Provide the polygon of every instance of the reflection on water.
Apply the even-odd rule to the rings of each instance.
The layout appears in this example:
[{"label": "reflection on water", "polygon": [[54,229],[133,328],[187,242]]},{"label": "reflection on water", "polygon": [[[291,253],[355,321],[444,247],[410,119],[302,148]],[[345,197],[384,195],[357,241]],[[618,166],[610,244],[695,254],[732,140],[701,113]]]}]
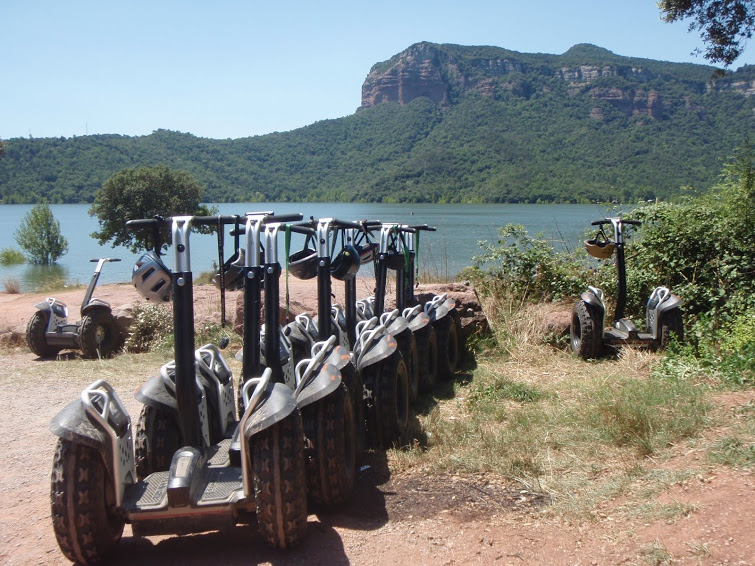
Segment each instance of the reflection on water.
[{"label": "reflection on water", "polygon": [[67,285],[70,286],[82,283],[79,281],[69,281],[69,268],[59,264],[46,265],[42,264],[22,264],[11,266],[3,266],[2,271],[2,284],[10,280],[14,280],[20,283],[21,291],[25,293],[34,292],[44,292],[48,290],[60,289]]}]

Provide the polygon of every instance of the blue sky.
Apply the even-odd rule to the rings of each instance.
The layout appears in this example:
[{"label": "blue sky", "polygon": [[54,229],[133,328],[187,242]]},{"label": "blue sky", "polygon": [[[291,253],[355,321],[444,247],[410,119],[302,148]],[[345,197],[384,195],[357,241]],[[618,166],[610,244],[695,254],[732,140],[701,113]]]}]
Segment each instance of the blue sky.
[{"label": "blue sky", "polygon": [[[76,136],[104,133],[145,136],[160,127],[210,138],[237,138],[299,128],[319,120],[342,117],[353,113],[360,104],[361,86],[371,67],[419,41],[468,45],[493,45],[521,52],[562,53],[576,43],[592,43],[626,56],[705,64],[704,58],[690,53],[702,45],[697,32],[688,32],[686,23],[668,24],[661,22],[655,0],[533,0],[395,1],[365,2],[290,0],[268,1],[102,1],[0,0],[0,74],[3,84],[0,96],[0,138]],[[731,68],[755,63],[755,50],[752,46]]]}]

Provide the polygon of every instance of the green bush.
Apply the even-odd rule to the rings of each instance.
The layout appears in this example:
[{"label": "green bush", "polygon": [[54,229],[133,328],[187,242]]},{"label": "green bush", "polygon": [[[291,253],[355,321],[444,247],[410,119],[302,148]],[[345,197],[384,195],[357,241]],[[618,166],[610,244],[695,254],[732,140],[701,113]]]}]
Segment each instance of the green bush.
[{"label": "green bush", "polygon": [[485,294],[515,297],[519,303],[563,300],[579,296],[589,284],[598,285],[606,278],[605,268],[590,266],[582,257],[564,252],[556,252],[551,243],[540,235],[533,237],[529,236],[523,226],[510,224],[499,229],[499,241],[495,244],[480,243],[484,246],[483,254],[474,257],[472,267],[464,271],[462,275],[472,279],[479,291]]},{"label": "green bush", "polygon": [[0,251],[0,264],[5,265],[15,265],[24,263],[26,261],[24,256],[22,252],[14,248],[5,248]]}]

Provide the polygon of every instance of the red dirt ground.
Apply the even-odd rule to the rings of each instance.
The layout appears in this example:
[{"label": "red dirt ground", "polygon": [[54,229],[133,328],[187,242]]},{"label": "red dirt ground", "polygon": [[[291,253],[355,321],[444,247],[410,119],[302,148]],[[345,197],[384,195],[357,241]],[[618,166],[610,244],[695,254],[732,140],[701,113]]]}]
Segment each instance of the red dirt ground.
[{"label": "red dirt ground", "polygon": [[[657,497],[660,502],[685,504],[691,512],[671,523],[660,521],[632,524],[612,518],[621,502],[603,501],[592,520],[570,523],[548,512],[548,499],[492,477],[431,475],[414,472],[391,474],[383,453],[370,453],[352,501],[340,511],[309,515],[309,535],[302,547],[286,552],[268,550],[252,526],[240,525],[229,531],[178,537],[133,538],[127,525],[117,556],[109,563],[116,565],[216,564],[397,565],[499,564],[504,565],[702,564],[755,565],[755,481],[752,472],[710,466],[699,451],[681,451],[657,467],[698,468],[703,471],[699,476],[672,487]],[[50,518],[49,490],[54,438],[47,428],[52,417],[94,378],[102,362],[86,361],[79,379],[74,382],[47,378],[44,367],[67,360],[38,360],[23,346],[0,349],[0,362],[5,370],[0,386],[0,565],[55,565],[68,563],[58,551]],[[23,325],[33,312],[33,304],[44,296],[0,294],[0,332]],[[137,299],[130,286],[103,286],[96,295],[117,306]],[[16,368],[39,365],[38,379],[22,383],[15,377]],[[754,401],[753,391],[723,397],[720,402],[735,406]],[[133,419],[138,413],[138,403],[128,394],[121,395]],[[58,295],[75,306],[84,289]],[[665,548],[666,563],[652,548]],[[136,389],[144,377],[134,376],[132,386]]]}]

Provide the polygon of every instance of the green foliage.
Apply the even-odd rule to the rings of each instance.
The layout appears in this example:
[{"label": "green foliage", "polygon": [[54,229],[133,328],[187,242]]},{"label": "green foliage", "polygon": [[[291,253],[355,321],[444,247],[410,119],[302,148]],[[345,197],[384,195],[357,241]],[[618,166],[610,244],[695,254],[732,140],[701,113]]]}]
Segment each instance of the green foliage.
[{"label": "green foliage", "polygon": [[27,254],[29,261],[48,265],[54,263],[68,251],[68,244],[60,229],[60,224],[54,217],[50,207],[46,202],[34,206],[24,217],[14,235],[16,242]]},{"label": "green foliage", "polygon": [[648,296],[652,288],[661,284],[669,286],[686,301],[685,311],[695,319],[701,315],[708,318],[711,331],[729,325],[737,315],[755,306],[755,182],[755,153],[749,142],[745,143],[725,166],[720,181],[705,195],[694,197],[688,197],[677,203],[663,203],[645,206],[634,211],[633,216],[644,222],[637,238],[627,246],[628,263],[628,285],[631,290],[632,310],[639,313],[642,309],[641,298]]},{"label": "green foliage", "polygon": [[755,30],[755,1],[751,0],[660,0],[658,4],[665,22],[673,22],[692,19],[689,29],[699,31],[706,46],[705,58],[714,63],[723,63],[728,67],[744,52],[744,46]]},{"label": "green foliage", "polygon": [[[124,168],[165,166],[186,172],[207,190],[203,197],[212,202],[306,201],[435,202],[632,202],[678,195],[680,185],[711,186],[720,162],[752,129],[752,109],[748,98],[733,87],[754,80],[755,68],[746,67],[710,83],[714,67],[625,58],[591,45],[576,46],[562,55],[524,54],[497,48],[435,45],[440,57],[452,57],[469,84],[490,84],[491,96],[461,87],[447,76],[450,105],[441,108],[425,97],[405,105],[389,101],[336,120],[324,120],[293,131],[231,140],[213,140],[161,129],[142,137],[110,135],[38,139],[15,138],[7,142],[7,156],[0,161],[0,203],[36,202],[43,197],[54,203],[93,202],[95,192],[111,177]],[[598,96],[601,89],[620,88],[629,104],[635,97],[652,96],[660,103],[655,118],[633,112]],[[587,65],[616,67],[616,75],[591,82],[565,79],[562,70]],[[490,70],[490,61],[507,61],[513,70]]]},{"label": "green foliage", "polygon": [[161,305],[139,302],[134,305],[132,313],[133,321],[129,331],[129,335],[125,342],[125,349],[130,352],[145,352],[166,347],[173,330],[173,318],[170,310]]},{"label": "green foliage", "polygon": [[539,236],[533,238],[527,234],[523,226],[510,224],[499,229],[499,241],[493,245],[482,242],[483,253],[473,258],[473,266],[465,271],[463,275],[472,279],[479,291],[485,294],[513,296],[520,303],[526,302],[557,301],[577,296],[586,289],[587,284],[598,285],[597,277],[599,272],[588,267],[587,263],[568,253],[555,251],[551,242]]},{"label": "green foliage", "polygon": [[[111,240],[114,247],[120,245],[127,246],[134,252],[143,249],[149,249],[152,245],[150,230],[141,230],[133,231],[126,228],[126,221],[132,219],[144,219],[159,216],[168,217],[178,215],[209,215],[211,211],[199,203],[203,189],[189,174],[179,171],[173,171],[162,164],[153,168],[125,169],[119,172],[105,182],[100,190],[95,193],[95,198],[89,212],[99,220],[100,230],[92,234],[101,245]],[[162,242],[169,241],[167,228],[162,237]]]},{"label": "green foliage", "polygon": [[14,248],[5,248],[0,251],[0,264],[5,265],[14,265],[21,264],[25,262],[25,258],[22,252]]}]

